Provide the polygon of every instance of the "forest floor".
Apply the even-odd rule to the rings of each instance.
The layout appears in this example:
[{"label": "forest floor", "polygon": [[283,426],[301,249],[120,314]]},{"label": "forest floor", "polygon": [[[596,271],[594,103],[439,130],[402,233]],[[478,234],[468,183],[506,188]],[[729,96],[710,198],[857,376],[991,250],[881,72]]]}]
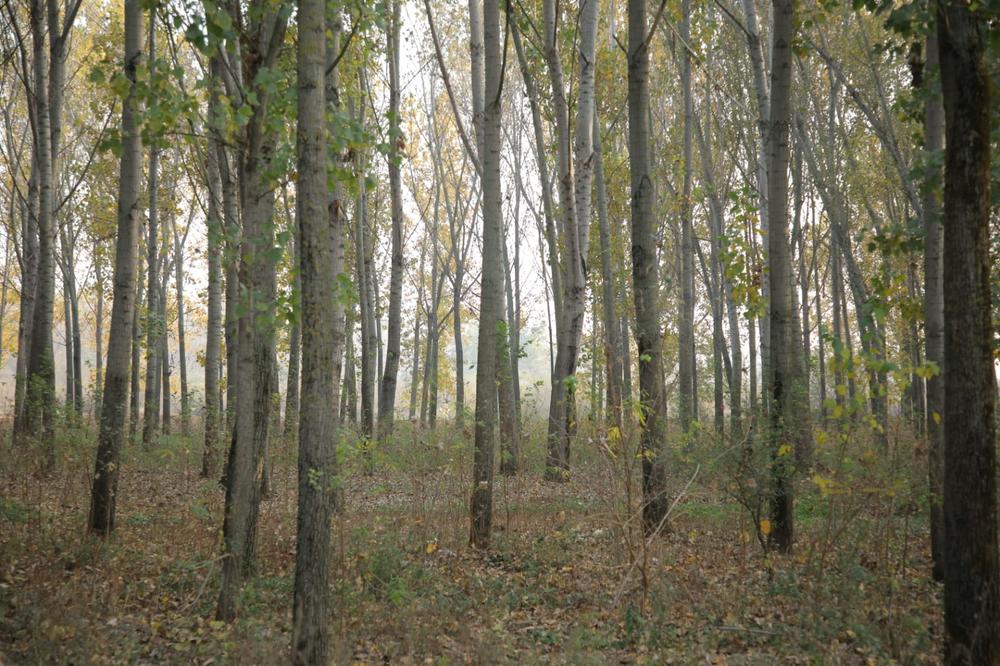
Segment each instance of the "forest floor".
[{"label": "forest floor", "polygon": [[[484,554],[467,547],[470,447],[467,432],[417,432],[404,423],[389,451],[379,451],[374,474],[345,473],[346,510],[334,523],[333,655],[336,663],[464,663],[849,664],[938,663],[942,628],[939,587],[930,581],[926,508],[919,502],[920,467],[878,465],[860,452],[852,465],[798,483],[796,550],[788,556],[765,553],[759,542],[758,520],[733,497],[739,494],[710,443],[673,458],[670,484],[677,499],[666,531],[644,540],[633,516],[638,480],[584,435],[577,441],[572,477],[563,485],[541,482],[542,436],[535,432],[524,445],[525,472],[513,478],[497,477],[493,547]],[[30,455],[6,449],[0,469],[0,664],[73,663],[277,664],[288,661],[295,552],[295,468],[292,454],[275,450],[270,493],[260,509],[256,575],[245,584],[238,621],[226,625],[212,619],[218,584],[223,495],[216,480],[199,479],[200,448],[181,436],[163,437],[155,450],[128,449],[122,471],[116,535],[105,542],[85,534],[93,460],[93,432],[77,431],[61,438],[58,472],[44,476],[34,472]]]}]

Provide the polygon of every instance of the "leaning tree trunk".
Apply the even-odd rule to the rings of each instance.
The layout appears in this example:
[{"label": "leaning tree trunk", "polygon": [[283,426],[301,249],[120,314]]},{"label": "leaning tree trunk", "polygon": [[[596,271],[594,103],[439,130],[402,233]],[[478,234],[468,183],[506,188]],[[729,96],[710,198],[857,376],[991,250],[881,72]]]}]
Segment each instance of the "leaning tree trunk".
[{"label": "leaning tree trunk", "polygon": [[945,657],[948,664],[1000,664],[1000,557],[998,553],[995,420],[996,388],[993,346],[994,337],[991,292],[990,221],[991,153],[990,69],[987,62],[988,26],[984,9],[972,10],[968,4],[954,0],[938,5],[937,24],[946,129],[944,205],[945,232],[943,246],[944,328],[944,428],[946,444],[944,466],[944,520],[945,524],[944,575]]},{"label": "leaning tree trunk", "polygon": [[646,0],[628,0],[628,128],[631,206],[632,275],[639,363],[640,401],[642,412],[640,437],[643,497],[643,522],[647,532],[654,532],[662,528],[668,514],[665,471],[662,453],[666,436],[666,408],[662,366],[662,336],[659,323],[659,279],[657,263],[657,236],[653,214],[653,194],[649,154],[650,135],[649,112],[649,59],[646,12]]},{"label": "leaning tree trunk", "polygon": [[91,531],[103,535],[109,535],[115,526],[115,513],[121,454],[126,438],[125,423],[132,342],[133,310],[135,306],[137,288],[137,241],[139,233],[140,203],[140,177],[142,161],[138,117],[141,110],[136,103],[136,68],[141,55],[142,33],[142,3],[138,0],[127,0],[125,4],[124,25],[124,75],[130,83],[129,92],[123,103],[121,131],[122,143],[119,185],[118,216],[112,309],[106,378],[103,393],[96,459],[88,524]]}]

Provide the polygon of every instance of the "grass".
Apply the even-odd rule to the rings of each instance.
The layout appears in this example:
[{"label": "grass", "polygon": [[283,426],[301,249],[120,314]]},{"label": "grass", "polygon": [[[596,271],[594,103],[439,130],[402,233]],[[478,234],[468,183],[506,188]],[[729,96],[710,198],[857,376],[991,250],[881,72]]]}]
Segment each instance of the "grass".
[{"label": "grass", "polygon": [[[929,581],[927,522],[918,497],[870,491],[891,485],[885,479],[917,471],[871,466],[839,480],[838,493],[824,494],[806,478],[798,483],[796,551],[791,557],[764,553],[755,540],[753,522],[732,496],[726,467],[707,465],[674,510],[669,530],[649,543],[645,587],[627,554],[636,537],[624,520],[622,480],[584,435],[579,438],[571,481],[562,485],[541,482],[542,437],[533,431],[525,439],[527,470],[513,479],[497,476],[494,545],[487,554],[467,548],[470,446],[465,434],[447,426],[431,434],[402,423],[394,440],[376,452],[376,473],[367,475],[349,437],[343,445],[346,511],[335,520],[331,630],[335,663],[619,663],[840,664],[939,663],[941,624],[938,587]],[[106,542],[84,534],[93,450],[92,432],[80,431],[60,439],[58,472],[44,478],[36,473],[35,452],[5,451],[0,478],[0,663],[233,663],[266,664],[287,662],[295,552],[295,472],[292,448],[278,443],[273,452],[271,495],[261,506],[256,575],[244,585],[239,619],[231,625],[213,621],[218,586],[223,494],[216,481],[198,479],[200,448],[194,440],[176,435],[163,439],[151,450],[129,447],[121,475],[118,531]],[[691,478],[695,455],[672,454],[670,487],[676,492]]]}]

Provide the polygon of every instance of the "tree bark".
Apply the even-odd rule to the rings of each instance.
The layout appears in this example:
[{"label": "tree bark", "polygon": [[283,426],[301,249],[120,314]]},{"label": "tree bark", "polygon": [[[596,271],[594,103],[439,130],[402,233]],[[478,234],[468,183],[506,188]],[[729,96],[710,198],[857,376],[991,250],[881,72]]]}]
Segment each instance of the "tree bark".
[{"label": "tree bark", "polygon": [[499,7],[499,0],[485,0],[483,4],[483,31],[484,39],[485,101],[482,124],[483,138],[481,155],[482,173],[482,269],[480,303],[480,322],[478,335],[475,430],[472,497],[470,507],[470,543],[477,548],[487,548],[490,543],[492,519],[492,500],[497,410],[496,372],[498,327],[503,320],[502,307],[502,282],[500,258],[502,211],[500,169],[501,131],[501,86],[502,82]]},{"label": "tree bark", "polygon": [[379,439],[391,434],[395,413],[395,405],[401,341],[401,321],[403,262],[403,213],[400,165],[403,156],[400,148],[404,141],[400,128],[400,52],[401,0],[392,1],[388,42],[389,82],[389,149],[387,157],[390,189],[392,228],[388,325],[384,369],[380,385],[379,406]]},{"label": "tree bark", "polygon": [[647,532],[659,531],[667,517],[668,506],[664,463],[662,455],[666,432],[666,407],[663,382],[662,341],[659,319],[659,285],[656,232],[653,216],[653,189],[650,170],[649,149],[650,137],[649,110],[649,59],[646,12],[646,0],[628,0],[628,132],[630,169],[632,270],[639,364],[640,408],[642,413],[640,437],[643,497],[643,522]]},{"label": "tree bark", "polygon": [[679,418],[682,431],[688,433],[696,416],[695,356],[694,337],[694,238],[691,197],[693,162],[692,149],[692,106],[690,56],[687,46],[690,42],[690,0],[682,0],[682,20],[680,24],[681,49],[681,81],[683,101],[683,180],[681,196],[680,305],[678,324],[679,349],[678,354],[678,378]]},{"label": "tree bark", "polygon": [[937,5],[937,29],[946,126],[945,157],[943,270],[944,308],[944,429],[946,445],[944,465],[945,577],[944,604],[946,636],[945,657],[948,664],[1000,664],[1000,557],[998,553],[995,420],[996,380],[994,367],[990,245],[991,165],[990,71],[987,61],[989,29],[985,11],[955,0]]},{"label": "tree bark", "polygon": [[808,408],[806,398],[799,319],[795,300],[789,243],[788,214],[789,131],[791,115],[792,43],[795,29],[794,0],[775,0],[772,57],[771,92],[771,111],[768,129],[768,202],[769,206],[768,259],[771,288],[770,313],[770,348],[772,355],[768,383],[771,402],[770,410],[771,488],[769,506],[772,528],[769,538],[771,545],[781,552],[791,552],[794,526],[793,489],[797,453],[804,446],[808,427]]},{"label": "tree bark", "polygon": [[335,450],[336,422],[331,409],[334,392],[334,342],[329,317],[335,306],[335,292],[329,277],[335,274],[334,244],[328,219],[327,168],[324,91],[325,39],[325,4],[319,0],[299,0],[297,60],[298,86],[297,164],[299,172],[297,214],[301,240],[300,262],[302,313],[302,410],[299,428],[298,507],[296,567],[294,585],[292,663],[306,665],[328,662],[329,624],[329,553],[330,527],[337,471]]},{"label": "tree bark", "polygon": [[555,0],[547,0],[543,3],[546,35],[545,54],[552,86],[557,140],[558,167],[566,268],[562,317],[557,329],[557,348],[550,396],[545,479],[551,481],[566,481],[569,469],[569,456],[574,432],[575,394],[575,375],[586,308],[586,284],[593,171],[593,119],[595,104],[595,60],[597,17],[597,0],[585,0],[580,7],[578,61],[579,70],[576,127],[572,156],[570,150],[570,120],[557,41],[559,17]]},{"label": "tree bark", "polygon": [[[222,318],[222,256],[224,249],[225,223],[222,216],[222,186],[217,150],[212,137],[206,151],[206,170],[208,193],[208,218],[206,222],[208,241],[208,296],[205,365],[205,406],[204,445],[201,478],[213,478],[217,473],[219,451],[222,441],[223,424],[219,380],[221,368]],[[210,84],[212,104],[218,103],[218,82],[213,80]]]},{"label": "tree bark", "polygon": [[109,535],[115,527],[115,514],[121,454],[125,441],[125,421],[132,339],[133,311],[137,294],[137,245],[140,218],[139,187],[142,161],[138,117],[140,111],[135,93],[137,66],[141,57],[142,33],[142,10],[140,0],[127,0],[125,4],[124,25],[124,74],[130,83],[129,92],[123,104],[121,128],[122,148],[120,167],[116,248],[107,373],[103,392],[97,451],[88,524],[91,531],[101,535]]},{"label": "tree bark", "polygon": [[[142,438],[142,446],[150,448],[159,434],[160,404],[159,400],[161,373],[161,339],[164,323],[160,318],[160,284],[158,211],[159,149],[155,141],[149,146],[149,164],[147,178],[148,213],[147,222],[146,258],[147,270],[146,311],[144,322],[145,336],[145,379]],[[155,17],[151,14],[148,35],[148,58],[150,68],[155,58]]]}]

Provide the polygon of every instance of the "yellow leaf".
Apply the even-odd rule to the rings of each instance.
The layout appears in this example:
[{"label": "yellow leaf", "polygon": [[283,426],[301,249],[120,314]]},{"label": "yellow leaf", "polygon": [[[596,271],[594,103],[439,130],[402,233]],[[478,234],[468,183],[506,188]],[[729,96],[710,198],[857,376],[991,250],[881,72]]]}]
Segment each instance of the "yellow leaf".
[{"label": "yellow leaf", "polygon": [[439,545],[433,541],[426,544],[425,550],[426,554],[430,555],[437,551]]},{"label": "yellow leaf", "polygon": [[940,413],[939,413],[935,411],[932,413],[932,417],[936,425],[937,423],[939,426],[942,420]]},{"label": "yellow leaf", "polygon": [[791,454],[793,449],[791,445],[787,444],[783,444],[778,448],[777,455],[780,457],[786,456]]},{"label": "yellow leaf", "polygon": [[769,535],[771,531],[771,522],[767,519],[760,519],[760,529],[761,533],[765,536]]}]

